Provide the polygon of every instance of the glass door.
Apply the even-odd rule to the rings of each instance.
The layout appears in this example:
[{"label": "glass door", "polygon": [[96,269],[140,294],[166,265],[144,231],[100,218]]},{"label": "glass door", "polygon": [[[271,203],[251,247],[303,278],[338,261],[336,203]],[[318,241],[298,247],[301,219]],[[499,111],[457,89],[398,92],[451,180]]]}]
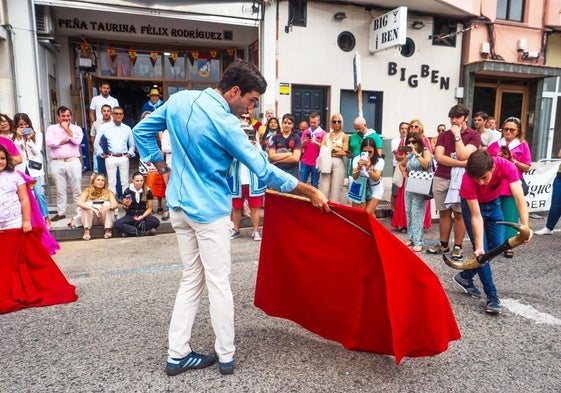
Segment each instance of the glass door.
[{"label": "glass door", "polygon": [[554,129],[551,124],[552,120],[551,115],[553,103],[553,98],[549,97],[542,97],[541,110],[540,129],[536,132],[534,140],[535,140],[535,149],[532,145],[532,150],[535,156],[532,160],[537,161],[541,159],[549,158],[551,140],[553,137],[553,131]]}]

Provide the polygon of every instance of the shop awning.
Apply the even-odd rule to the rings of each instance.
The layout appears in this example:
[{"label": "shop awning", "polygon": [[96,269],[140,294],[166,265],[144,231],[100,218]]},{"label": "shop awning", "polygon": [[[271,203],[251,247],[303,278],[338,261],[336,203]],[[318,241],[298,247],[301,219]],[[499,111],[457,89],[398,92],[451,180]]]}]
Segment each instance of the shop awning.
[{"label": "shop awning", "polygon": [[34,4],[48,6],[81,9],[86,9],[94,11],[100,11],[155,16],[219,23],[253,26],[257,25],[261,17],[260,8],[257,1],[233,1],[216,0],[204,1],[182,0],[137,0],[133,1],[117,0],[107,0],[101,3],[97,0],[36,0]]}]

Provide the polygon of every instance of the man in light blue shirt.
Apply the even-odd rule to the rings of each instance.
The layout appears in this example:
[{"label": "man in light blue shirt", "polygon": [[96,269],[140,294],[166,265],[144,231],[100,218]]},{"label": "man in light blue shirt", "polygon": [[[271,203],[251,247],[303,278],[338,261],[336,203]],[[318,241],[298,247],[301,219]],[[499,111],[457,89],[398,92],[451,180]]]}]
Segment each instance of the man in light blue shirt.
[{"label": "man in light blue shirt", "polygon": [[[112,109],[112,120],[101,125],[94,141],[94,150],[95,154],[105,159],[109,188],[112,191],[120,198],[122,194],[122,188],[129,183],[129,168],[130,164],[129,159],[135,156],[135,146],[131,128],[122,122],[124,116],[124,112],[123,108],[117,106]],[[116,188],[117,178],[117,170],[119,171],[120,177],[120,190]],[[107,151],[104,151],[101,141],[104,137],[107,141]]]},{"label": "man in light blue shirt", "polygon": [[[133,133],[141,159],[153,163],[168,183],[166,196],[170,209],[170,218],[177,237],[184,269],[169,328],[169,345],[166,371],[167,375],[176,375],[187,370],[210,366],[216,359],[214,355],[195,354],[190,345],[191,331],[205,283],[208,290],[212,325],[216,336],[215,347],[221,375],[232,374],[234,370],[234,318],[233,299],[229,281],[231,271],[230,232],[231,193],[226,178],[233,159],[238,159],[270,187],[285,192],[291,192],[308,197],[313,205],[328,212],[327,198],[317,189],[300,182],[294,177],[270,164],[266,158],[253,148],[244,131],[240,128],[238,116],[252,110],[261,94],[266,90],[266,82],[256,67],[243,60],[236,60],[225,72],[216,89],[208,88],[203,91],[181,91],[171,96],[168,101],[136,126]],[[167,167],[156,141],[157,132],[168,129],[172,147],[172,171]]]}]

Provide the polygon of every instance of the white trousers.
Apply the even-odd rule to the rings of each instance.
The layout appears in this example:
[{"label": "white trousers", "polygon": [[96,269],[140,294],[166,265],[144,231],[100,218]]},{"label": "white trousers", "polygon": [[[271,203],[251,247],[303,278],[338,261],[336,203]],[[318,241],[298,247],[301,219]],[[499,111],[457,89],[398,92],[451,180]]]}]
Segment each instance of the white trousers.
[{"label": "white trousers", "polygon": [[169,345],[168,354],[174,358],[182,358],[192,351],[190,344],[192,328],[203,292],[206,283],[209,298],[211,323],[216,337],[215,342],[215,350],[221,362],[228,362],[232,360],[235,351],[234,340],[234,314],[233,297],[230,284],[231,264],[230,241],[230,217],[224,217],[213,222],[204,224],[193,221],[180,209],[176,210],[170,209],[170,218],[177,237],[181,259],[184,267],[171,319],[169,331]]},{"label": "white trousers", "polygon": [[337,203],[341,203],[341,197],[345,179],[347,172],[344,159],[340,157],[333,157],[332,162],[332,172],[328,174],[320,173],[319,188],[321,192],[331,201]]},{"label": "white trousers", "polygon": [[110,190],[117,196],[116,183],[116,177],[117,169],[119,169],[120,176],[120,180],[122,191],[130,184],[129,177],[129,158],[126,156],[117,157],[109,156],[105,158],[106,171],[107,169],[108,185]]},{"label": "white trousers", "polygon": [[52,159],[50,164],[51,172],[56,184],[57,200],[57,213],[60,215],[64,215],[67,207],[67,179],[70,186],[74,203],[77,202],[81,193],[81,184],[82,166],[80,158],[72,158],[74,159],[60,160]]},{"label": "white trousers", "polygon": [[[112,229],[115,221],[115,212],[112,210],[108,210],[110,206],[110,202],[104,202],[104,206],[107,210],[100,210],[100,217],[94,214],[93,210],[79,209],[82,226],[86,229],[90,229],[94,225],[103,225],[105,229]],[[101,207],[101,205],[94,205],[98,207]]]}]

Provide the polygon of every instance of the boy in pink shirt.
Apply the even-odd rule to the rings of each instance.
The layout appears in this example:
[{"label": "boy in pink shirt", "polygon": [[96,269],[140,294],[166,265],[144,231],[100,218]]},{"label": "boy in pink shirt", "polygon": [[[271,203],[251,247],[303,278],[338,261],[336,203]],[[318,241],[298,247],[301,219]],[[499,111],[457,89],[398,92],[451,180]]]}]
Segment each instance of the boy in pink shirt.
[{"label": "boy in pink shirt", "polygon": [[[504,194],[504,187],[508,188],[514,197],[522,225],[528,226],[528,211],[517,169],[512,163],[501,157],[492,157],[486,150],[478,150],[470,155],[467,161],[466,168],[460,190],[462,213],[467,231],[473,246],[475,256],[479,256],[505,242],[505,227],[496,223],[504,220],[499,197]],[[473,283],[473,277],[478,274],[483,286],[487,299],[486,312],[493,314],[501,314],[500,303],[492,277],[489,262],[476,269],[462,271],[454,277],[454,282],[460,286],[470,297],[481,298],[481,293]]]}]

